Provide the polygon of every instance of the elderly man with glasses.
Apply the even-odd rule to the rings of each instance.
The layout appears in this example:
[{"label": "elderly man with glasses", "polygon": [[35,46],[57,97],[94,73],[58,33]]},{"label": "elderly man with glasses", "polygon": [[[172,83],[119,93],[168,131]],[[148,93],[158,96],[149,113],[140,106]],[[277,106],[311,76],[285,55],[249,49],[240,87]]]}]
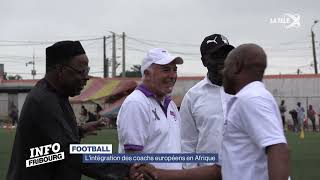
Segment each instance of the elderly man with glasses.
[{"label": "elderly man with glasses", "polygon": [[[68,98],[79,94],[89,78],[88,58],[79,41],[62,41],[54,44],[46,49],[46,66],[47,70],[44,78],[38,81],[35,86],[28,95],[23,106],[17,130],[12,152],[10,164],[7,176],[7,180],[37,179],[48,180],[65,180],[69,179],[76,180],[80,180],[82,174],[98,179],[123,179],[124,176],[128,175],[130,166],[125,164],[82,164],[80,155],[69,154],[69,144],[80,144],[80,140],[83,135],[87,133],[93,133],[99,127],[104,125],[104,121],[97,121],[88,123],[78,127],[73,110],[69,102]],[[63,152],[65,156],[57,161],[44,164],[39,164],[33,167],[28,166],[28,160],[34,158],[33,149],[51,146],[59,146],[59,152]],[[52,154],[51,150],[44,154]]]}]

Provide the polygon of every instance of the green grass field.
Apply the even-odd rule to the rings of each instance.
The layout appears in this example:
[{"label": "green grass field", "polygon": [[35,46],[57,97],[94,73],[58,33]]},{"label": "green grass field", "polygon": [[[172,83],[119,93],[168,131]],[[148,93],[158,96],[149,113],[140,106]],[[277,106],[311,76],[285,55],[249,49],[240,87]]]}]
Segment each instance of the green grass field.
[{"label": "green grass field", "polygon": [[[297,134],[289,133],[286,134],[289,143],[291,163],[291,174],[292,180],[320,180],[320,133],[308,133],[308,132],[304,134],[306,139],[300,140]],[[5,179],[11,153],[12,144],[14,139],[14,135],[15,131],[7,129],[0,129],[0,180]],[[111,130],[108,129],[100,131],[98,136],[91,136],[86,138],[81,142],[86,143],[97,143],[95,144],[104,143],[109,143],[113,144],[113,152],[117,152],[117,137],[116,130]],[[90,179],[88,178],[81,178],[84,179]]]}]

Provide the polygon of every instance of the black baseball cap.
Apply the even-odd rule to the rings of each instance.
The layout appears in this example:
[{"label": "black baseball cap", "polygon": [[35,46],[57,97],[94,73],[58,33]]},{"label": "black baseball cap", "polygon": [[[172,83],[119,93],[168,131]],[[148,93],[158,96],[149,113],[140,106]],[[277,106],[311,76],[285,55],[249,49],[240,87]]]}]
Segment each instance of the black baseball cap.
[{"label": "black baseball cap", "polygon": [[226,52],[232,51],[230,50],[234,49],[234,46],[230,45],[228,39],[224,36],[220,34],[212,34],[214,35],[207,36],[202,42],[200,48],[201,55],[204,56],[204,55],[209,53],[213,53],[223,48],[224,49],[228,51]]}]

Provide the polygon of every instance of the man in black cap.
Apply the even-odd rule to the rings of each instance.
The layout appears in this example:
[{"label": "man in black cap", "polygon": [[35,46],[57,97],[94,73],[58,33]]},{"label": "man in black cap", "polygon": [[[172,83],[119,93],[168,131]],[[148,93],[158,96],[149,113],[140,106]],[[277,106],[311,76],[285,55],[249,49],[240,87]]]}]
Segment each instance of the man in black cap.
[{"label": "man in black cap", "polygon": [[[205,38],[201,44],[200,48],[202,64],[208,69],[207,74],[204,79],[191,88],[184,97],[180,108],[181,120],[182,118],[181,125],[182,153],[219,153],[221,148],[222,132],[226,109],[226,104],[230,96],[224,92],[222,85],[222,70],[224,67],[224,62],[228,54],[234,47],[230,45],[226,37],[220,34],[214,34]],[[211,165],[207,163],[186,163],[182,165],[186,169],[202,166]]]},{"label": "man in black cap", "polygon": [[[82,46],[79,41],[62,41],[54,44],[46,49],[46,73],[44,78],[38,81],[27,97],[22,108],[20,119],[20,123],[17,129],[7,176],[7,180],[33,180],[37,179],[46,180],[80,180],[82,174],[99,179],[121,179],[128,174],[129,166],[124,164],[82,164],[80,155],[69,154],[69,144],[80,144],[80,138],[87,133],[93,134],[97,128],[103,125],[103,121],[92,122],[78,127],[74,113],[70,104],[68,98],[79,94],[89,78],[88,74],[89,70],[88,63],[88,59]],[[55,157],[58,161],[43,164],[39,161],[29,160],[44,155],[58,152],[64,152],[64,157]],[[46,161],[45,158],[41,161]]]}]

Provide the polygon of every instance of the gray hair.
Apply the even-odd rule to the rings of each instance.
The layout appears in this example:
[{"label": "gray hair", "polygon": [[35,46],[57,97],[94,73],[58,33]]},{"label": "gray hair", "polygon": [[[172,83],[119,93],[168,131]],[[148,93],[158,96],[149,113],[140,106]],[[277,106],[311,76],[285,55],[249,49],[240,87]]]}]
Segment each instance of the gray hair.
[{"label": "gray hair", "polygon": [[[153,65],[155,64],[151,64],[147,69],[145,69],[145,71],[148,70],[149,71],[153,71],[154,66]],[[142,78],[141,78],[143,82],[145,78],[145,75],[143,71]]]}]

